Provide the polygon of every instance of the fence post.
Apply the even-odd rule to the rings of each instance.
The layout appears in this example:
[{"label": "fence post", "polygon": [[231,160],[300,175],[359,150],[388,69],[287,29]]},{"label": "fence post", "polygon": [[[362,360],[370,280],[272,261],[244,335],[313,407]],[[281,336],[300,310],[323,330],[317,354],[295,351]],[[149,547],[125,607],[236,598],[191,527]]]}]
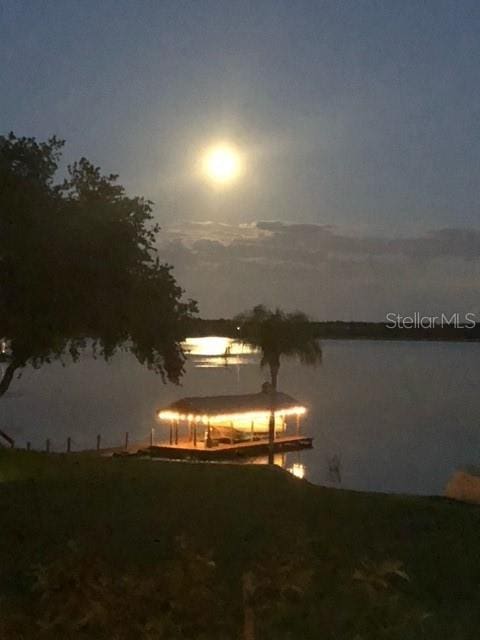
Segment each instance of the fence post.
[{"label": "fence post", "polygon": [[99,435],[97,435],[96,444],[96,450],[98,451],[100,450],[101,436]]},{"label": "fence post", "polygon": [[31,444],[29,440],[26,444],[26,448],[28,452],[29,451],[31,450]]},{"label": "fence post", "polygon": [[46,441],[46,452],[49,453],[50,453],[50,439],[47,438]]},{"label": "fence post", "polygon": [[67,440],[67,453],[70,453],[71,451],[71,437],[68,437]]}]

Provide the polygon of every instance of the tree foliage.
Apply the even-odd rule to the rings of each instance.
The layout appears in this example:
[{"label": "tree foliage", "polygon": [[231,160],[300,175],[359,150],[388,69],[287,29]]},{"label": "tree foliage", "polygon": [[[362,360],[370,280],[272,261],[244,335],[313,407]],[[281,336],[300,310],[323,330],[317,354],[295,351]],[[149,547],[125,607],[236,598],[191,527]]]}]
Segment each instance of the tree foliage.
[{"label": "tree foliage", "polygon": [[260,349],[262,355],[261,362],[262,367],[269,366],[272,386],[276,389],[281,357],[298,358],[302,363],[314,366],[321,361],[322,353],[321,347],[307,316],[301,312],[287,313],[277,308],[274,312],[261,304],[235,317],[240,326],[239,337],[242,342],[252,345]]},{"label": "tree foliage", "polygon": [[177,382],[183,372],[184,356],[178,341],[183,337],[183,323],[197,309],[194,301],[182,301],[182,291],[172,275],[170,266],[160,262],[154,246],[158,226],[152,223],[152,203],[140,197],[129,197],[114,175],[103,175],[99,169],[84,158],[68,167],[64,182],[54,182],[64,142],[53,137],[46,142],[38,142],[33,138],[19,138],[12,134],[0,137],[0,335],[6,342],[9,362],[0,385],[0,395],[5,393],[16,370],[29,364],[36,367],[68,354],[76,360],[84,348],[91,345],[94,353],[108,359],[120,348],[128,350],[143,364],[161,375],[162,379]]}]

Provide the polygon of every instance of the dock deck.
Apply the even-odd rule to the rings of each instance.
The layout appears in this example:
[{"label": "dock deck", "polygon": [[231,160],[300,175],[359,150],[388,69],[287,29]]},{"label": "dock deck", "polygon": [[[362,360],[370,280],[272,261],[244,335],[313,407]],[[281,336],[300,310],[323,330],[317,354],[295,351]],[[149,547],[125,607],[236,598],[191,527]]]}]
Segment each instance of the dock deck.
[{"label": "dock deck", "polygon": [[[198,442],[196,447],[190,440],[181,440],[176,444],[161,444],[150,446],[129,446],[128,451],[123,450],[123,454],[133,453],[137,455],[147,455],[153,457],[172,459],[216,460],[253,457],[267,455],[269,450],[269,443],[267,439],[261,439],[231,443],[220,443],[207,448],[203,442]],[[313,437],[301,435],[278,436],[273,443],[274,453],[281,453],[313,448]],[[118,449],[111,453],[121,454],[122,450]]]}]

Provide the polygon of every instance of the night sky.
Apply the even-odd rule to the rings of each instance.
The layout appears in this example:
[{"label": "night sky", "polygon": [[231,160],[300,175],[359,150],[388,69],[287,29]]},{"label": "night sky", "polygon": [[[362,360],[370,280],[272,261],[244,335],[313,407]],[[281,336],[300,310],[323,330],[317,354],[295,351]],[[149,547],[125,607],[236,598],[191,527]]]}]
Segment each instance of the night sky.
[{"label": "night sky", "polygon": [[[45,138],[54,133],[67,140],[65,157],[68,162],[84,155],[108,172],[116,172],[129,191],[155,200],[155,215],[163,227],[160,243],[188,294],[199,299],[203,315],[228,315],[259,302],[303,308],[317,318],[382,319],[387,312],[476,312],[480,269],[480,234],[476,230],[480,196],[480,3],[463,1],[258,1],[254,2],[85,0],[56,2],[0,0],[0,131]],[[231,141],[246,154],[246,174],[229,189],[215,191],[193,171],[201,149],[220,139]]]}]

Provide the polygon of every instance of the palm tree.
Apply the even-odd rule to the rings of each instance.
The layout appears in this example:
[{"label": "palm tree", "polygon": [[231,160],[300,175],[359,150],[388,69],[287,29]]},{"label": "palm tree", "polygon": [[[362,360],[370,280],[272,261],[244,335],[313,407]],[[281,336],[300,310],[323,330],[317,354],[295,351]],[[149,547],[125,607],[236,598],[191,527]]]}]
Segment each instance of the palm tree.
[{"label": "palm tree", "polygon": [[275,401],[281,357],[296,358],[302,363],[314,366],[321,362],[322,350],[319,341],[307,316],[303,312],[286,313],[278,308],[274,311],[268,309],[262,305],[258,305],[251,310],[238,315],[235,319],[239,326],[239,341],[257,347],[261,352],[261,368],[268,367],[270,371],[272,404],[269,425],[269,463],[273,464],[273,444],[275,436]]}]

